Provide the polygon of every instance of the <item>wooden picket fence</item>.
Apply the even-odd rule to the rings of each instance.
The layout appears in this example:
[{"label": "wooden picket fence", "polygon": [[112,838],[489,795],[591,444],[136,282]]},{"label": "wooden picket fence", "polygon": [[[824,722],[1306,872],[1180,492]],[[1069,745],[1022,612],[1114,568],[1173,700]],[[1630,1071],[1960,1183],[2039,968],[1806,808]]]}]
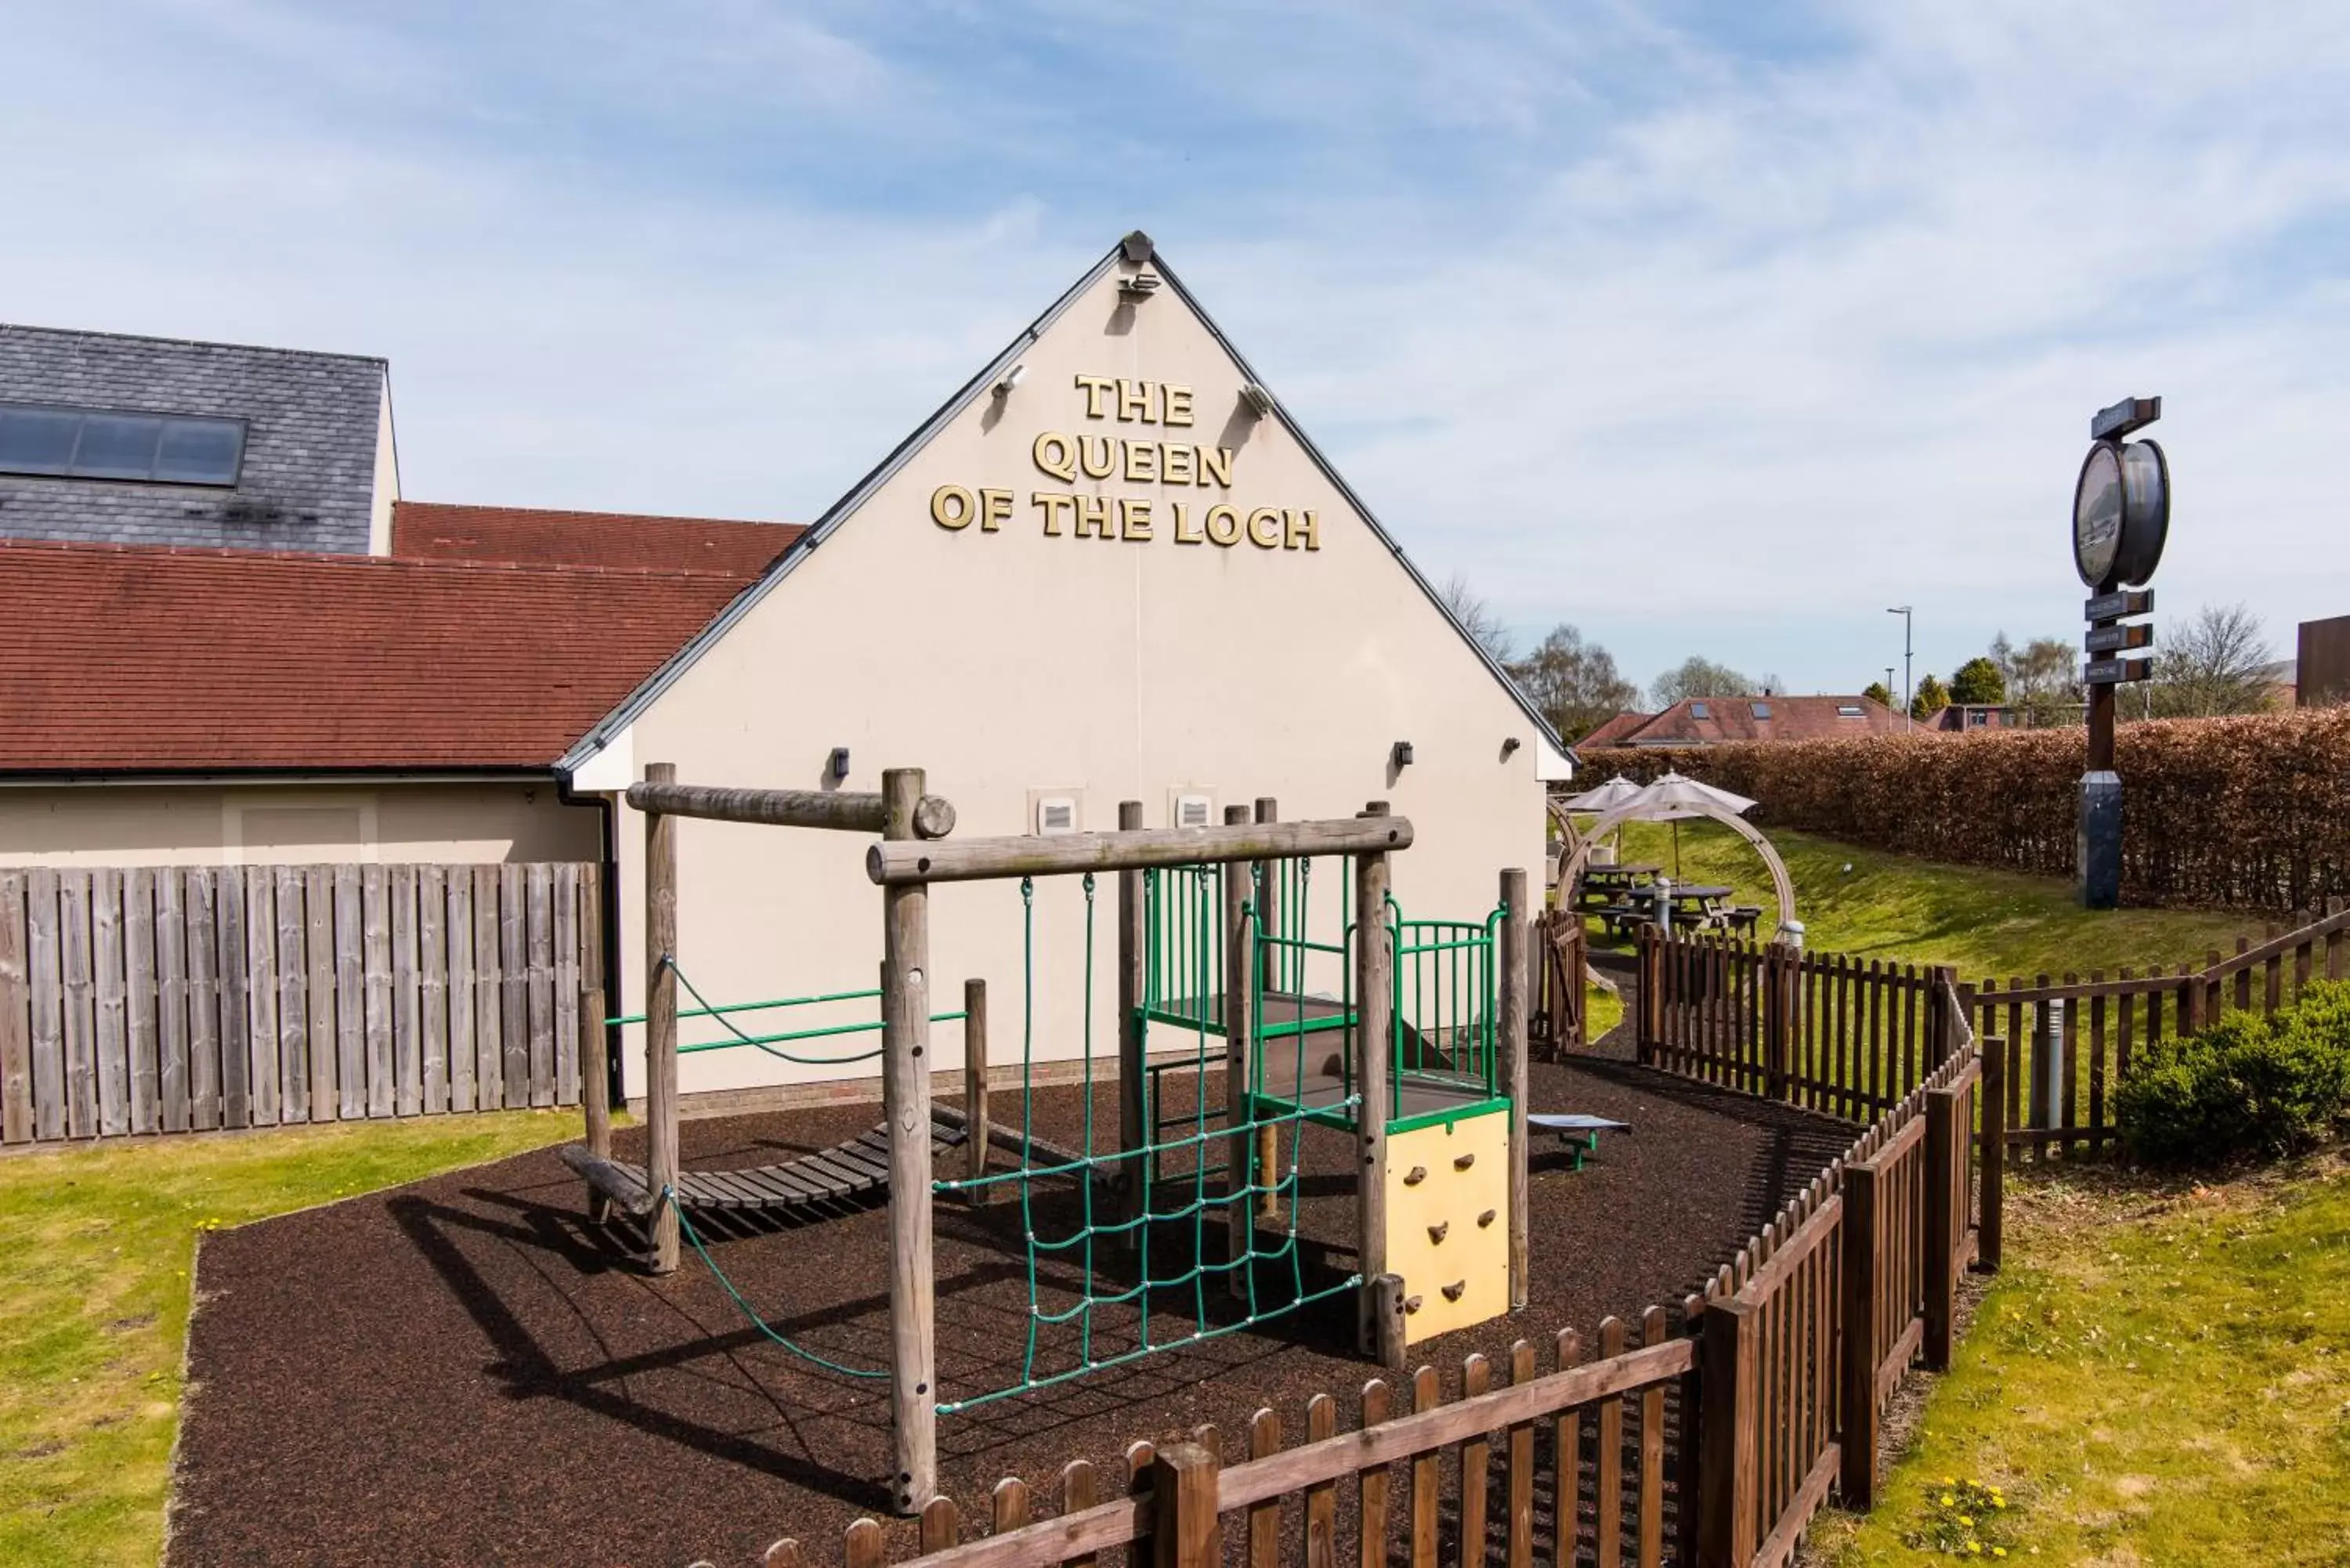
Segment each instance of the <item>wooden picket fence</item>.
[{"label": "wooden picket fence", "polygon": [[589,863],[344,865],[0,869],[0,1140],[9,1145],[579,1103],[580,989],[601,981],[599,867]]},{"label": "wooden picket fence", "polygon": [[[1484,1355],[1467,1356],[1451,1404],[1430,1366],[1410,1376],[1407,1414],[1384,1377],[1364,1385],[1351,1431],[1338,1431],[1339,1402],[1319,1394],[1305,1404],[1303,1443],[1285,1449],[1276,1412],[1258,1411],[1233,1463],[1214,1429],[1128,1448],[1115,1497],[1103,1498],[1091,1463],[1073,1459],[1046,1489],[1007,1477],[971,1516],[950,1498],[934,1498],[919,1516],[919,1568],[1032,1568],[1121,1560],[1131,1568],[1359,1564],[1591,1563],[1596,1568],[1784,1568],[1804,1527],[1831,1494],[1865,1510],[1877,1495],[1879,1420],[1912,1366],[1948,1366],[1960,1274],[1977,1258],[1994,1265],[2001,1140],[1985,1140],[1981,1180],[1971,1158],[1983,1063],[1954,988],[1937,981],[1927,1001],[1949,1058],[1887,1109],[1674,1315],[1652,1306],[1633,1332],[1615,1317],[1600,1324],[1592,1361],[1574,1332],[1556,1334],[1544,1371],[1531,1343],[1513,1345],[1501,1386]],[[884,1568],[889,1536],[877,1520],[858,1519],[840,1537],[839,1559],[851,1568]],[[833,1560],[787,1537],[766,1551],[767,1568]]]},{"label": "wooden picket fence", "polygon": [[1532,946],[1534,972],[1529,1012],[1530,1036],[1536,1044],[1546,1044],[1555,1059],[1588,1043],[1587,1016],[1584,981],[1587,954],[1587,935],[1579,912],[1546,908],[1534,917]]},{"label": "wooden picket fence", "polygon": [[1896,1106],[1950,1057],[1955,1020],[1930,1004],[1938,984],[1950,984],[1971,1030],[2002,1041],[2001,1059],[1985,1065],[2000,1083],[2007,1143],[2025,1155],[2104,1151],[2116,1136],[2111,1092],[2149,1043],[2195,1033],[2231,1011],[2275,1012],[2315,979],[2342,979],[2350,966],[2350,911],[2338,905],[2287,931],[2238,939],[2233,955],[2210,952],[2204,966],[2139,975],[2126,968],[1959,984],[1954,972],[1711,936],[1640,938],[1638,1058],[1669,1072],[1857,1121]]}]

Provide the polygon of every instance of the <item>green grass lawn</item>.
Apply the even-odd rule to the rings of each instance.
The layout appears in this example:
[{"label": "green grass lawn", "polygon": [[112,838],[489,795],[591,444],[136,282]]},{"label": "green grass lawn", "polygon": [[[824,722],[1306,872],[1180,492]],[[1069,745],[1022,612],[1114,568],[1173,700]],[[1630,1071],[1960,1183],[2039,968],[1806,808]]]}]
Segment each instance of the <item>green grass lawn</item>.
[{"label": "green grass lawn", "polygon": [[[2063,973],[2200,962],[2209,950],[2231,950],[2238,934],[2260,934],[2259,918],[2235,913],[2167,909],[2084,910],[2073,904],[2070,884],[2059,878],[1942,865],[1777,830],[1769,836],[1789,868],[1809,950],[1906,961],[1953,963],[1965,981]],[[1753,848],[1723,826],[1700,821],[1679,824],[1679,881],[1729,885],[1737,890],[1736,901],[1774,910],[1768,875]],[[1669,825],[1632,824],[1624,828],[1624,861],[1673,866],[1672,829]],[[1766,912],[1762,933],[1767,938],[1773,916]]]},{"label": "green grass lawn", "polygon": [[2336,1156],[2216,1188],[2149,1185],[2095,1169],[2010,1186],[2005,1270],[1987,1294],[1947,1376],[1932,1390],[1911,1449],[1887,1476],[1877,1511],[1865,1520],[1829,1513],[1811,1532],[1817,1559],[1838,1565],[1920,1564],[1962,1558],[2108,1565],[2340,1564],[2350,1561],[2350,1163]]},{"label": "green grass lawn", "polygon": [[155,1563],[161,1552],[170,1457],[177,1428],[194,1256],[200,1233],[375,1189],[577,1136],[577,1112],[527,1112],[120,1144],[104,1148],[0,1158],[0,1563]]}]

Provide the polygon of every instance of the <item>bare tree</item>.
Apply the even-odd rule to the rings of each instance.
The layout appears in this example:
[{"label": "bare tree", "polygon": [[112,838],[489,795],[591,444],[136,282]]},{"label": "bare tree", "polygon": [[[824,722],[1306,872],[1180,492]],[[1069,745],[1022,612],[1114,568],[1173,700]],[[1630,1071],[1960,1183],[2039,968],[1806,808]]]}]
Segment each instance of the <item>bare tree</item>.
[{"label": "bare tree", "polygon": [[2272,653],[2258,617],[2241,603],[2228,606],[2206,605],[2187,621],[2168,625],[2157,639],[2150,705],[2157,716],[2187,717],[2262,711],[2272,705]]},{"label": "bare tree", "polygon": [[1650,701],[1661,710],[1685,699],[1744,695],[1757,691],[1757,684],[1752,678],[1727,666],[1712,662],[1701,657],[1693,656],[1659,677],[1650,688]]},{"label": "bare tree", "polygon": [[1439,597],[1461,626],[1496,662],[1507,666],[1514,656],[1514,642],[1499,614],[1483,597],[1476,593],[1464,575],[1455,572],[1439,588]]},{"label": "bare tree", "polygon": [[1523,693],[1562,737],[1570,742],[1638,701],[1638,689],[1621,676],[1610,653],[1596,643],[1586,641],[1576,628],[1563,623],[1553,629],[1529,656],[1509,666],[1509,671]]},{"label": "bare tree", "polygon": [[2035,638],[2018,649],[2002,631],[1992,639],[1988,655],[2003,680],[2008,703],[2022,711],[2026,724],[2034,727],[2081,722],[2085,696],[2080,680],[2081,651],[2064,638]]}]

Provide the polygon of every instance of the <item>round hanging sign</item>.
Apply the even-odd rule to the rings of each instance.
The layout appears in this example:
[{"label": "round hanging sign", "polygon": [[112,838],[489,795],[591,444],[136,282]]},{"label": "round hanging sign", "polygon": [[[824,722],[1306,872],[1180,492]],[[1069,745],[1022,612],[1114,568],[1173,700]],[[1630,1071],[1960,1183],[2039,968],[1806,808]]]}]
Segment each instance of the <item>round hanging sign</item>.
[{"label": "round hanging sign", "polygon": [[2092,446],[2080,471],[2074,501],[2073,545],[2078,576],[2094,592],[2104,593],[2121,587],[2138,587],[2149,580],[2160,558],[2167,535],[2169,508],[2167,463],[2159,446],[2151,441],[2126,443],[2106,440]]}]

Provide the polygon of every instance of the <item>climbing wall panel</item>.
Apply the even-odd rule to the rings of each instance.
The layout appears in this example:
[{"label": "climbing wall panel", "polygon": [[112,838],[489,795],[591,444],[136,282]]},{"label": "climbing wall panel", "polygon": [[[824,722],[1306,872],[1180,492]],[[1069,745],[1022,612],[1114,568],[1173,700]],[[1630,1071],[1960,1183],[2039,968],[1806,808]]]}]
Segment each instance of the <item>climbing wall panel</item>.
[{"label": "climbing wall panel", "polygon": [[1403,1279],[1407,1344],[1492,1319],[1509,1311],[1508,1116],[1504,1109],[1390,1134],[1388,1142],[1388,1266]]}]

